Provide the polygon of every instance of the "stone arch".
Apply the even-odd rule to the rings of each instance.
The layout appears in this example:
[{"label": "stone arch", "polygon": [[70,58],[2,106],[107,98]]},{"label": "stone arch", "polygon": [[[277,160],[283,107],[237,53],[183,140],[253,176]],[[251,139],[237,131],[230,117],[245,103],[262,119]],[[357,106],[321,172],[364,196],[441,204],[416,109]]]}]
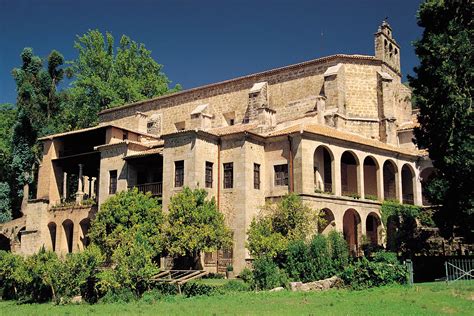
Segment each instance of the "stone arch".
[{"label": "stone arch", "polygon": [[383,177],[384,199],[389,200],[393,200],[397,199],[397,187],[396,183],[397,179],[397,174],[398,170],[396,164],[391,160],[386,160],[383,165]]},{"label": "stone arch", "polygon": [[333,213],[330,209],[326,208],[320,211],[320,217],[318,217],[322,220],[318,222],[318,233],[321,234],[326,234],[335,229],[336,224],[335,223],[335,217]]},{"label": "stone arch", "polygon": [[340,160],[341,168],[341,187],[342,195],[355,195],[359,194],[359,182],[358,175],[359,161],[357,155],[351,151],[344,151],[341,157],[341,162]]},{"label": "stone arch", "polygon": [[323,192],[334,193],[334,156],[331,150],[327,147],[323,145],[319,145],[316,149],[313,156],[313,166],[314,176],[315,192],[319,191]]},{"label": "stone arch", "polygon": [[62,223],[65,239],[65,245],[68,253],[72,253],[73,249],[73,244],[74,228],[74,224],[71,220],[67,219]]},{"label": "stone arch", "polygon": [[11,244],[10,239],[3,234],[0,234],[0,250],[9,251],[11,251]]},{"label": "stone arch", "polygon": [[90,226],[90,219],[88,218],[83,218],[85,219],[81,220],[79,224],[81,229],[81,235],[80,240],[84,249],[86,247],[90,244],[90,238],[89,240],[88,234]]},{"label": "stone arch", "polygon": [[361,224],[361,220],[360,216],[356,210],[352,209],[349,209],[345,211],[343,218],[343,234],[346,241],[348,245],[351,255],[356,256],[359,254],[360,241],[362,234]]},{"label": "stone arch", "polygon": [[52,222],[51,222],[47,225],[48,227],[48,229],[50,236],[51,247],[52,251],[56,251],[56,242],[57,236],[56,238],[57,232],[57,227],[56,223]]},{"label": "stone arch", "polygon": [[370,244],[370,245],[375,246],[381,244],[382,225],[380,217],[376,214],[376,213],[373,212],[369,213],[366,219],[366,235]]},{"label": "stone arch", "polygon": [[378,180],[377,176],[379,168],[379,165],[376,159],[372,156],[366,156],[363,162],[364,186],[364,190],[365,198],[377,199],[378,195]]},{"label": "stone arch", "polygon": [[413,169],[409,164],[404,164],[401,170],[402,200],[404,204],[414,204],[415,197],[414,192],[414,190],[416,183],[415,171]]},{"label": "stone arch", "polygon": [[26,228],[24,225],[23,227],[19,229],[17,234],[16,237],[16,238],[21,245],[21,243],[22,236],[23,232],[27,229]]},{"label": "stone arch", "polygon": [[434,169],[433,167],[429,167],[424,169],[423,169],[420,174],[420,178],[422,190],[422,204],[425,205],[431,205],[431,202],[428,200],[427,195],[427,186],[428,184],[431,180],[434,175]]}]

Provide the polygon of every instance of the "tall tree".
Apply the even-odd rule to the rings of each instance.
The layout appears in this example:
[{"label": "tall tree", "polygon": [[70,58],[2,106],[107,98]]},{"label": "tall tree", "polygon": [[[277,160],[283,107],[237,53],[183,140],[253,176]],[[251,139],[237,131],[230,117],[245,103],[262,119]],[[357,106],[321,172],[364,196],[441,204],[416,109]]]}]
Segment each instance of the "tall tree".
[{"label": "tall tree", "polygon": [[12,207],[15,212],[13,216],[19,216],[18,212],[23,195],[23,186],[32,183],[32,172],[40,155],[40,149],[37,143],[37,137],[57,131],[57,114],[60,109],[61,98],[56,88],[63,76],[63,70],[60,68],[64,62],[62,55],[54,50],[49,54],[46,68],[40,56],[35,56],[31,48],[26,48],[21,53],[22,67],[13,69],[12,74],[17,84],[17,98],[16,107],[18,112],[16,121],[13,126],[12,141],[12,150],[11,169],[12,173],[11,188]]},{"label": "tall tree", "polygon": [[457,230],[465,236],[472,236],[474,221],[473,215],[474,187],[473,159],[474,155],[474,119],[472,111],[472,94],[474,86],[473,77],[474,72],[473,63],[473,3],[469,0],[428,0],[421,4],[418,13],[418,25],[424,29],[422,38],[415,42],[416,53],[420,60],[420,65],[414,69],[417,76],[409,78],[416,102],[420,110],[418,118],[421,126],[415,130],[416,142],[420,148],[427,148],[437,172],[428,187],[429,197],[434,203],[443,205],[438,212],[438,224],[449,237]]},{"label": "tall tree", "polygon": [[71,90],[71,106],[68,112],[71,128],[80,128],[96,124],[98,120],[97,114],[100,110],[132,102],[143,100],[177,91],[182,88],[178,85],[171,89],[169,87],[170,81],[162,71],[163,66],[157,63],[151,56],[151,51],[147,50],[144,44],[139,44],[123,34],[116,50],[115,48],[113,35],[107,32],[105,36],[97,30],[91,30],[82,36],[78,36],[74,46],[78,52],[78,57],[70,62],[71,66],[68,70],[68,76],[74,77]]}]

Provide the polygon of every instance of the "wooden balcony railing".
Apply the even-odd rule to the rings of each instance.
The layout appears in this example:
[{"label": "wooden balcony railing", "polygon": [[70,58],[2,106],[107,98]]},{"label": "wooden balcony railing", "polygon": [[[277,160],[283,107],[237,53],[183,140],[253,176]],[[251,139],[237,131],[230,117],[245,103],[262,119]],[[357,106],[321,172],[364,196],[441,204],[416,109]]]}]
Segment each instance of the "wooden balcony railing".
[{"label": "wooden balcony railing", "polygon": [[162,194],[162,182],[156,182],[152,183],[149,183],[139,184],[132,186],[128,187],[131,188],[137,188],[139,192],[145,193],[150,192],[154,196],[161,196]]}]

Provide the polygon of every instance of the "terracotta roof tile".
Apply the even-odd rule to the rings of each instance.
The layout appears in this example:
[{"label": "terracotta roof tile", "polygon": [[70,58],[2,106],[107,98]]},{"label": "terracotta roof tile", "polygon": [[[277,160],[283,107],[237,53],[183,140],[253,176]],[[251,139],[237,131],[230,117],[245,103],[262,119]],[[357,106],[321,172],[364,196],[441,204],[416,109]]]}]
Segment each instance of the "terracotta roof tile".
[{"label": "terracotta roof tile", "polygon": [[314,134],[325,136],[331,138],[343,140],[386,150],[400,153],[410,155],[422,155],[422,152],[418,150],[411,150],[394,146],[389,144],[384,143],[380,141],[366,138],[355,134],[343,131],[337,130],[331,127],[313,124],[312,125],[298,124],[281,130],[272,132],[266,135],[268,137],[272,137],[285,135],[298,132],[308,132]]},{"label": "terracotta roof tile", "polygon": [[163,150],[162,146],[158,148],[154,148],[147,150],[142,151],[130,154],[125,157],[125,159],[134,158],[139,158],[151,155],[160,154],[162,154]]},{"label": "terracotta roof tile", "polygon": [[258,124],[236,124],[238,125],[227,126],[215,128],[207,130],[207,132],[218,136],[222,136],[227,135],[239,133],[247,131],[251,131],[251,130],[256,128]]}]

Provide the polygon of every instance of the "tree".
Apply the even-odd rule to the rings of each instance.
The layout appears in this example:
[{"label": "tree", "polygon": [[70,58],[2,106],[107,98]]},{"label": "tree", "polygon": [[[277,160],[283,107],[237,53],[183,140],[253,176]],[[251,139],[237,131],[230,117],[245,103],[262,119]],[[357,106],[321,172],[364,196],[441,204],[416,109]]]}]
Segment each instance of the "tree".
[{"label": "tree", "polygon": [[[218,211],[214,198],[207,200],[207,192],[203,189],[198,189],[192,190],[185,186],[183,191],[171,197],[169,208],[168,220],[166,230],[166,248],[169,254],[173,256],[182,256],[183,260],[181,264],[188,264],[191,268],[200,269],[200,253],[203,251],[211,252],[216,250],[230,247],[232,243],[232,235],[230,230],[225,224],[224,215]],[[186,262],[186,259],[192,259],[190,263]]]},{"label": "tree", "polygon": [[277,203],[267,203],[261,210],[257,217],[252,220],[248,233],[248,242],[247,247],[253,256],[261,256],[266,255],[273,257],[283,254],[286,250],[290,241],[301,240],[305,240],[312,235],[311,232],[317,230],[315,229],[318,219],[317,212],[306,206],[298,195],[294,194],[289,194],[284,197]]},{"label": "tree", "polygon": [[92,243],[98,246],[110,261],[116,249],[133,245],[137,235],[141,236],[143,242],[147,243],[152,250],[152,256],[156,257],[160,255],[163,247],[162,230],[164,219],[161,207],[158,200],[151,197],[150,193],[145,194],[141,193],[136,189],[119,192],[102,204],[100,210],[91,224],[89,235]]},{"label": "tree", "polygon": [[451,236],[457,226],[461,235],[472,236],[474,221],[473,214],[474,172],[474,142],[474,119],[472,110],[473,74],[473,61],[474,49],[472,44],[474,31],[472,17],[474,4],[468,0],[429,0],[421,4],[418,13],[418,25],[424,28],[423,37],[415,43],[416,53],[420,60],[420,65],[414,69],[417,76],[408,78],[413,89],[414,98],[420,110],[418,118],[420,125],[415,131],[416,143],[421,148],[427,148],[436,170],[435,176],[428,186],[429,197],[433,203],[442,205],[437,215],[437,224],[447,236]]},{"label": "tree", "polygon": [[23,195],[23,186],[32,183],[32,173],[42,152],[37,142],[37,137],[57,131],[56,124],[57,114],[60,109],[61,97],[57,90],[57,86],[63,77],[62,65],[64,60],[61,54],[54,50],[49,54],[46,68],[44,67],[42,58],[34,55],[32,48],[26,48],[21,52],[22,67],[13,69],[12,74],[16,82],[17,90],[17,118],[12,130],[12,154],[11,165],[12,177],[10,182],[12,206],[15,217],[19,215],[18,211]]},{"label": "tree", "polygon": [[10,164],[12,157],[12,142],[11,137],[12,131],[12,127],[16,119],[16,111],[12,104],[0,104],[0,223],[8,221],[12,219],[11,212],[10,187],[9,183],[11,180],[11,168]]},{"label": "tree", "polygon": [[107,32],[105,36],[97,30],[90,30],[85,34],[77,38],[74,46],[78,52],[78,57],[70,62],[71,66],[68,70],[68,75],[75,78],[72,84],[69,106],[66,112],[70,128],[80,128],[95,125],[98,120],[97,113],[103,109],[151,98],[180,90],[181,86],[177,85],[173,88],[169,88],[170,81],[162,71],[163,66],[157,63],[151,56],[151,51],[147,50],[144,44],[138,43],[123,34],[116,52],[115,51],[113,35]]}]

